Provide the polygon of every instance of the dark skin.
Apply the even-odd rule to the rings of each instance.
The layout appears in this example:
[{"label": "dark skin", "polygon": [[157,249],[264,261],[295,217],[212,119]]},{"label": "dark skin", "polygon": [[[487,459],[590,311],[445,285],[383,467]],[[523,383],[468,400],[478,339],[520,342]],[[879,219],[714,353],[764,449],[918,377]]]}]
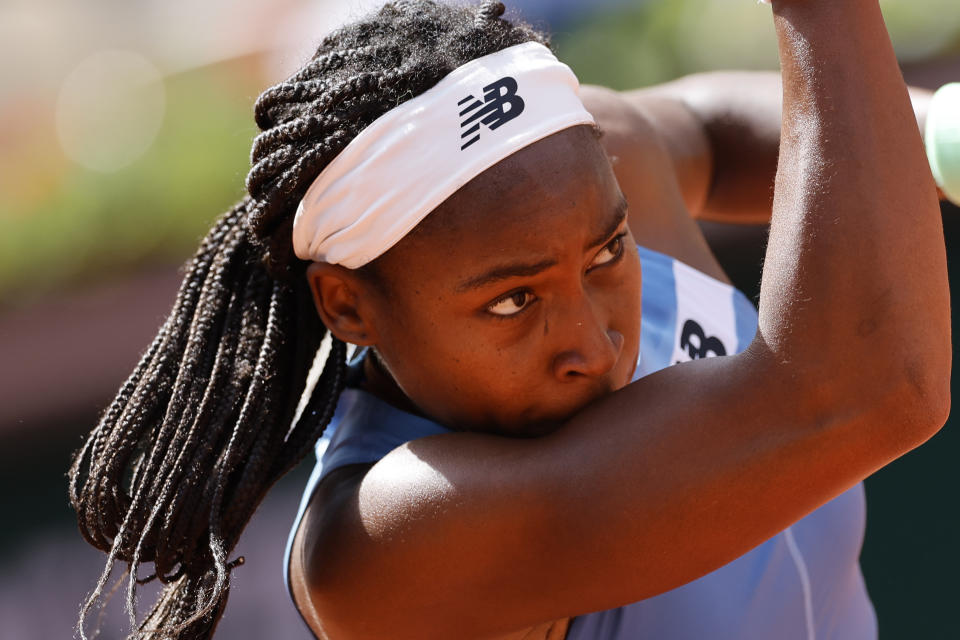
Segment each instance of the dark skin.
[{"label": "dark skin", "polygon": [[[612,142],[622,141],[618,129],[650,141],[635,155],[604,140],[621,184],[611,179],[600,143],[581,127],[562,132],[511,156],[507,184],[496,166],[466,187],[487,209],[453,198],[431,216],[441,213],[382,257],[385,286],[335,265],[316,264],[308,272],[321,316],[337,337],[377,348],[384,368],[369,367],[375,392],[409,400],[420,412],[467,432],[424,438],[398,448],[372,467],[345,468],[329,476],[316,492],[295,541],[290,574],[296,602],[319,638],[546,638],[550,622],[639,600],[684,584],[736,558],[935,433],[949,412],[949,309],[937,196],[876,0],[780,2],[773,4],[784,76],[784,119],[771,236],[761,292],[760,330],[745,353],[677,365],[630,384],[639,308],[639,280],[626,254],[611,262],[612,243],[587,245],[614,215],[621,188],[630,205],[630,227],[645,243],[711,274],[721,273],[691,219],[670,145],[636,108],[619,121],[590,105]],[[556,263],[542,271],[501,281],[484,292],[457,288],[501,257]],[[690,387],[699,390],[696,403],[671,401]],[[504,321],[482,315],[519,309],[521,315]],[[503,198],[505,188],[522,196]]]}]

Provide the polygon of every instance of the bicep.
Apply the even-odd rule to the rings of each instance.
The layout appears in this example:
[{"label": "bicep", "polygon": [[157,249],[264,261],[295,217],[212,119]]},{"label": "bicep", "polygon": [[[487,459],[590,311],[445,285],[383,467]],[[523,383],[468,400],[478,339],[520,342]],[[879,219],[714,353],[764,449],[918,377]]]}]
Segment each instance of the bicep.
[{"label": "bicep", "polygon": [[[797,392],[747,354],[697,361],[662,370],[591,405],[551,437],[523,440],[464,433],[434,436],[406,444],[375,465],[339,507],[335,523],[313,541],[309,585],[320,616],[347,638],[389,632],[392,637],[465,637],[464,628],[482,638],[546,621],[626,604],[686,583],[732,560],[861,479],[868,471],[870,456],[862,453],[852,465],[842,430],[831,429],[796,400]],[[780,404],[794,402],[789,412]]]}]

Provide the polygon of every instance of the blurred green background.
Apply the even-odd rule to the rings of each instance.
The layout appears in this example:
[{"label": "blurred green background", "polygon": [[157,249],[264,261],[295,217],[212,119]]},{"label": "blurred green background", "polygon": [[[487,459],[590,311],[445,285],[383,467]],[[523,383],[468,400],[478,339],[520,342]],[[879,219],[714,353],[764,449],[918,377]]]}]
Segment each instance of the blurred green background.
[{"label": "blurred green background", "polygon": [[[0,542],[0,638],[67,637],[79,601],[93,582],[100,557],[79,543],[66,502],[64,474],[70,455],[147,343],[173,298],[177,266],[190,254],[214,218],[242,196],[254,128],[251,105],[259,92],[296,68],[329,25],[374,2],[218,0],[200,8],[184,1],[129,4],[105,0],[82,3],[12,0],[0,8],[0,51],[10,63],[0,75],[0,264],[0,464],[0,507],[6,515]],[[691,72],[724,68],[777,69],[769,9],[748,0],[615,0],[591,3],[527,0],[507,6],[553,32],[556,49],[584,81],[624,89],[666,81]],[[952,610],[958,594],[960,523],[954,505],[960,437],[955,425],[868,480],[868,531],[862,562],[884,638],[960,638]],[[960,7],[955,0],[882,0],[883,9],[908,81],[929,87],[960,78]],[[231,600],[281,601],[270,612],[285,621],[262,627],[278,637],[304,637],[279,580],[279,550],[306,473],[303,467],[277,489],[259,521],[271,547],[263,566],[271,582],[261,592],[241,583]],[[755,229],[746,249],[742,238],[719,244],[722,259],[746,292],[756,292],[764,229]],[[944,215],[953,283],[960,268],[960,212],[946,205]],[[229,608],[222,637],[263,637],[237,606]],[[31,612],[56,576],[61,577],[54,615]]]}]

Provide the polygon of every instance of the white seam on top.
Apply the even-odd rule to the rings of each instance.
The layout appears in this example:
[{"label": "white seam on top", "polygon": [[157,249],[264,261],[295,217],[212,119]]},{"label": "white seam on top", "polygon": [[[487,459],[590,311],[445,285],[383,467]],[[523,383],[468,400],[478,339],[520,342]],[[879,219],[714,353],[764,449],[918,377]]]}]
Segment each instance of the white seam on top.
[{"label": "white seam on top", "polygon": [[813,614],[811,586],[807,567],[793,534],[792,529],[788,527],[783,533],[791,556],[797,569],[801,583],[804,601],[805,618],[807,630],[807,640],[815,640],[815,634]]}]

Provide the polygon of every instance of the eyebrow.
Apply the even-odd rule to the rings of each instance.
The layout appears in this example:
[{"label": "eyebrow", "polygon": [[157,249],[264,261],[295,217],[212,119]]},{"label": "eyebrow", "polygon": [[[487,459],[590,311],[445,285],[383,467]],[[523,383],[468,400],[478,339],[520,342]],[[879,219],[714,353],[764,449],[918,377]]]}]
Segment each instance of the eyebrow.
[{"label": "eyebrow", "polygon": [[[503,280],[515,277],[530,277],[558,264],[557,259],[547,259],[532,263],[511,263],[494,267],[477,276],[471,277],[459,283],[455,288],[458,293],[478,288]],[[585,250],[605,243],[618,229],[626,217],[627,213],[627,203],[622,194],[614,210],[614,217],[605,229],[586,245]]]},{"label": "eyebrow", "polygon": [[621,194],[617,203],[614,209],[614,215],[610,222],[605,229],[585,245],[584,250],[588,250],[592,248],[606,243],[609,238],[613,235],[623,222],[627,215],[628,204],[624,196]]},{"label": "eyebrow", "polygon": [[456,288],[456,292],[463,292],[467,290],[479,288],[495,282],[514,277],[532,276],[558,264],[556,259],[547,259],[532,263],[513,263],[495,267],[479,275],[465,280],[458,284]]}]

